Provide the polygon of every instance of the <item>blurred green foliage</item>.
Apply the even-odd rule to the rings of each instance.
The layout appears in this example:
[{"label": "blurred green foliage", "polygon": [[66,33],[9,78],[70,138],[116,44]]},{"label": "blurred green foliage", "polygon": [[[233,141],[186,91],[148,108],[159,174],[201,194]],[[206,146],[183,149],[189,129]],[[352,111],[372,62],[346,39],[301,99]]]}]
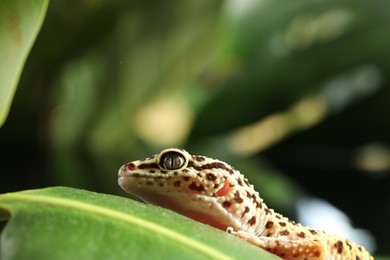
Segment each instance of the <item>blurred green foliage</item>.
[{"label": "blurred green foliage", "polygon": [[50,4],[45,22],[24,70],[12,110],[6,123],[0,131],[0,143],[3,148],[3,167],[9,180],[0,187],[5,191],[51,185],[64,185],[119,194],[116,182],[116,173],[120,165],[130,160],[146,157],[166,146],[181,146],[191,152],[225,160],[247,175],[270,206],[290,216],[294,214],[294,201],[305,192],[325,198],[348,213],[356,223],[372,231],[378,240],[378,253],[390,253],[386,245],[390,243],[388,226],[390,194],[385,187],[389,184],[390,158],[389,82],[390,68],[389,3],[385,1],[266,0],[260,1],[115,1],[54,1]]}]

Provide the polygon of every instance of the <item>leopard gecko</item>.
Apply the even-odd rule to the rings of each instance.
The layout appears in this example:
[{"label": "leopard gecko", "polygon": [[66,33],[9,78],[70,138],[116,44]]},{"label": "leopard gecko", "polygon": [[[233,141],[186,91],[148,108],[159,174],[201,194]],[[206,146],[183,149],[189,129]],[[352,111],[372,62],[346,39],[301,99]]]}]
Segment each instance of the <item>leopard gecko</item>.
[{"label": "leopard gecko", "polygon": [[284,259],[295,260],[318,260],[322,259],[359,260],[374,259],[363,247],[341,237],[303,226],[288,219],[267,206],[245,177],[236,169],[222,161],[198,155],[192,155],[182,149],[168,148],[146,159],[133,161],[125,164],[118,171],[118,183],[125,191],[138,197],[146,202],[170,209],[198,221],[229,232]]}]

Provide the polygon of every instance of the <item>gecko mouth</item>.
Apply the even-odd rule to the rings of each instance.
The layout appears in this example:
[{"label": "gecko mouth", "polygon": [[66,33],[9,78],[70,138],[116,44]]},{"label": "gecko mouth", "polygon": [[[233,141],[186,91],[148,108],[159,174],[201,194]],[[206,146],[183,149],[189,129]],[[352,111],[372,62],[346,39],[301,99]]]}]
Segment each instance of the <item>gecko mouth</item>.
[{"label": "gecko mouth", "polygon": [[[211,208],[199,207],[199,201],[207,201],[207,196],[198,194],[196,199],[192,198],[189,196],[184,196],[185,193],[180,193],[180,196],[176,193],[170,195],[166,192],[162,192],[153,188],[153,185],[149,186],[139,185],[138,182],[141,178],[134,178],[130,176],[118,177],[118,184],[129,193],[140,198],[146,203],[155,205],[172,210],[195,220],[215,227],[222,230],[226,230],[227,225],[222,224]],[[209,207],[210,205],[205,206]]]}]

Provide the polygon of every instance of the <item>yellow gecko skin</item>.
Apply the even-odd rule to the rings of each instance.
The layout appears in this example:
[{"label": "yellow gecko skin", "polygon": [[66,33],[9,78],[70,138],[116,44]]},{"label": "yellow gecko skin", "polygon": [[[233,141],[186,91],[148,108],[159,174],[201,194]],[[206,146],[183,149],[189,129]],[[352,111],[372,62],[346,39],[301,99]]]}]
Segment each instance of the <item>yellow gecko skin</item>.
[{"label": "yellow gecko skin", "polygon": [[243,175],[225,162],[198,155],[191,155],[183,149],[170,148],[148,158],[127,163],[120,168],[118,174],[118,183],[125,191],[138,197],[146,202],[168,208],[198,221],[232,233],[284,259],[295,260],[318,260],[322,259],[357,260],[374,259],[363,247],[340,237],[306,227],[292,221],[268,208],[253,187]]}]

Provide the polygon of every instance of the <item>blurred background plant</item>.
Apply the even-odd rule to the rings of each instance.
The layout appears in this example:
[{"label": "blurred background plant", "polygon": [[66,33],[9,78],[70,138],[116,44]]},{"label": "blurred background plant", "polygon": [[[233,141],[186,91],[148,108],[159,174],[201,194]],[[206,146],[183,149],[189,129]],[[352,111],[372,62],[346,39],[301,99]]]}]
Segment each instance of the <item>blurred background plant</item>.
[{"label": "blurred background plant", "polygon": [[390,33],[389,3],[385,1],[266,0],[192,1],[54,1],[50,4],[44,24],[25,66],[7,120],[0,130],[2,180],[0,193],[49,186],[68,186],[126,196],[116,184],[116,173],[121,164],[131,160],[143,158],[170,146],[182,147],[194,154],[201,154],[227,161],[245,174],[256,187],[269,206],[286,215],[301,221],[350,236],[381,255],[390,255],[390,226],[388,222],[390,211],[390,122],[388,114],[390,110]]}]

